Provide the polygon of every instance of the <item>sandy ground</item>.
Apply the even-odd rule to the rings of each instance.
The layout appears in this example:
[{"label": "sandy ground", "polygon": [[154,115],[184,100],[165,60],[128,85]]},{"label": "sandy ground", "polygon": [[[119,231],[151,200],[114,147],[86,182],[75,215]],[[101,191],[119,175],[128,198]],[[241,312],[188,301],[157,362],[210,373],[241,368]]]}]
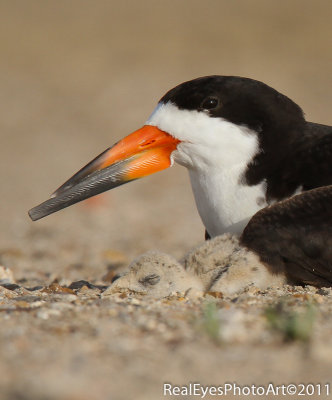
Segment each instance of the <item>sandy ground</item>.
[{"label": "sandy ground", "polygon": [[[2,2],[0,16],[0,117],[1,149],[0,264],[13,272],[0,288],[0,399],[161,399],[163,382],[185,385],[192,381],[213,386],[235,381],[239,384],[325,383],[331,380],[331,292],[287,287],[277,290],[260,291],[252,289],[234,297],[220,298],[213,293],[200,299],[177,295],[158,300],[127,293],[102,296],[117,270],[125,269],[133,258],[151,249],[157,249],[179,259],[203,239],[203,228],[196,211],[186,171],[177,167],[128,185],[35,223],[28,219],[27,210],[43,200],[81,166],[120,138],[141,126],[165,91],[184,80],[208,74],[241,75],[262,80],[289,96],[302,106],[309,120],[331,125],[331,23],[332,5],[330,1],[195,1],[75,1],[32,1],[15,0]],[[292,339],[284,329],[295,311],[308,324],[308,307],[314,307],[312,326],[305,328],[306,335],[296,334]],[[267,315],[267,308],[277,304],[277,327]]]}]

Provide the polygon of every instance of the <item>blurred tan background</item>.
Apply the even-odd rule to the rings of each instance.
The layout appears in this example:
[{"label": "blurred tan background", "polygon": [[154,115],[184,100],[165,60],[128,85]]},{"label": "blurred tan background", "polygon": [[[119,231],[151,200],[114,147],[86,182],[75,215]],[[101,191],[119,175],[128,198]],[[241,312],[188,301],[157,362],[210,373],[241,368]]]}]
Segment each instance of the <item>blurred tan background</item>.
[{"label": "blurred tan background", "polygon": [[[126,261],[154,247],[178,258],[203,239],[204,230],[197,214],[186,171],[179,166],[118,188],[91,202],[73,206],[34,224],[27,216],[28,209],[43,201],[72,174],[107,147],[142,125],[166,91],[183,81],[210,74],[246,76],[263,81],[290,97],[303,108],[309,120],[332,125],[332,97],[331,82],[332,60],[332,2],[328,0],[167,0],[108,0],[3,0],[0,4],[0,189],[0,263],[11,268],[18,282],[25,286],[34,282],[46,284],[57,278],[64,283],[82,279],[100,281],[109,264]],[[123,386],[146,393],[153,381],[158,392],[160,384],[154,377],[169,368],[164,362],[167,353],[179,383],[204,378],[206,382],[240,378],[246,383],[249,371],[265,379],[290,379],[289,371],[305,371],[300,378],[317,379],[330,370],[318,361],[313,368],[302,362],[302,352],[291,353],[283,346],[280,352],[263,346],[257,354],[254,345],[235,349],[229,346],[221,358],[213,345],[194,341],[169,354],[169,348],[162,345],[160,354],[153,348],[133,360],[130,340],[123,345],[127,356],[116,353],[121,334],[112,336],[113,319],[109,328],[100,331],[111,349],[91,351],[89,345],[100,343],[89,336],[85,359],[80,353],[82,342],[69,330],[54,344],[55,338],[33,314],[23,313],[16,317],[34,330],[30,342],[24,342],[27,336],[16,321],[12,319],[13,341],[9,346],[4,339],[2,351],[7,351],[0,366],[0,374],[10,388],[15,388],[20,375],[24,394],[30,384],[56,388],[59,382],[67,388],[72,384],[65,365],[75,365],[72,373],[78,376],[77,386],[84,390],[104,387],[100,382],[111,382],[112,375],[121,392]],[[142,334],[135,342],[138,348],[142,340],[149,347],[149,336]],[[101,375],[106,364],[111,370],[98,380],[95,365]],[[1,337],[8,338],[12,332],[3,325]],[[76,365],[83,366],[84,361],[85,375]],[[128,399],[123,393],[115,398]],[[94,319],[97,327],[100,322],[97,315]],[[45,359],[53,364],[45,368]],[[35,352],[40,349],[41,362]],[[158,398],[145,395],[137,398]],[[31,399],[28,395],[16,399]]]}]

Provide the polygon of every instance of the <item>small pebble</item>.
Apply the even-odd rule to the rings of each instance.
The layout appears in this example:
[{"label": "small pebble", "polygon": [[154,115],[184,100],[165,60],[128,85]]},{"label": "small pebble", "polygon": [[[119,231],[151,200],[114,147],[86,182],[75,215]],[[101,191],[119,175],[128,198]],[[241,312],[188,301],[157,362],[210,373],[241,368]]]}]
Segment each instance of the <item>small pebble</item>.
[{"label": "small pebble", "polygon": [[9,268],[2,266],[0,266],[0,283],[8,284],[12,284],[15,282],[13,273]]}]

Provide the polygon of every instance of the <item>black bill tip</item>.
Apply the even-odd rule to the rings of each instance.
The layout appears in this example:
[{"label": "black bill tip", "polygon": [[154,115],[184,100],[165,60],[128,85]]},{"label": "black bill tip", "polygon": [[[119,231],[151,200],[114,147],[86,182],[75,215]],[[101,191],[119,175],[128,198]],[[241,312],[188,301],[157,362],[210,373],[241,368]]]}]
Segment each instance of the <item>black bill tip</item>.
[{"label": "black bill tip", "polygon": [[84,178],[78,183],[45,201],[39,205],[31,209],[28,213],[32,221],[38,220],[46,216],[84,200],[126,183],[134,179],[129,179],[126,175],[126,167],[130,159],[127,159],[95,172]]}]

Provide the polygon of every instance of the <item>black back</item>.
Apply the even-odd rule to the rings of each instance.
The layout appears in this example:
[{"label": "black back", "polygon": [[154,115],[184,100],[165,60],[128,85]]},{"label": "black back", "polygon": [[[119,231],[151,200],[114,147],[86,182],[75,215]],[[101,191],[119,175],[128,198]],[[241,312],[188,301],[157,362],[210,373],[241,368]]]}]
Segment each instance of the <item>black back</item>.
[{"label": "black back", "polygon": [[294,194],[296,190],[304,191],[323,186],[332,185],[332,127],[324,125],[307,122],[304,129],[294,142],[289,146],[285,146],[280,150],[279,157],[279,161],[274,163],[274,168],[266,168],[267,162],[266,158],[272,153],[268,151],[261,155],[257,155],[255,159],[246,172],[246,182],[250,185],[256,184],[264,180],[267,182],[267,189],[266,193],[267,201],[284,199]]}]

